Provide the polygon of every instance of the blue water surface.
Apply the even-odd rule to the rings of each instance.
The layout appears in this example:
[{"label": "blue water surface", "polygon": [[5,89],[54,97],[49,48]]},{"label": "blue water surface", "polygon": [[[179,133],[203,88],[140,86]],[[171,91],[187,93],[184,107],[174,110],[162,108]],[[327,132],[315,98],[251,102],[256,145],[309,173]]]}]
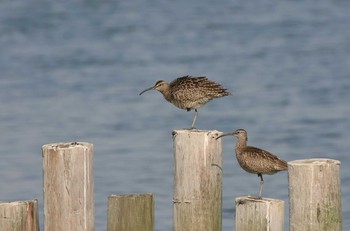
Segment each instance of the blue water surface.
[{"label": "blue water surface", "polygon": [[[42,161],[41,148],[44,144],[71,141],[86,141],[94,144],[95,215],[96,231],[107,230],[107,197],[112,194],[155,193],[155,219],[156,231],[172,230],[173,159],[171,134],[173,130],[189,127],[194,113],[181,110],[166,102],[158,92],[149,92],[141,96],[137,94],[160,79],[168,81],[183,75],[203,75],[222,84],[232,92],[233,96],[212,101],[200,109],[196,128],[229,132],[241,127],[248,131],[249,144],[269,150],[287,161],[310,158],[330,158],[340,160],[343,203],[343,228],[350,231],[350,154],[350,26],[349,1],[342,0],[298,1],[161,1],[157,0],[147,1],[67,1],[5,0],[0,2],[0,97],[1,101],[0,120],[0,201],[9,201],[38,199],[40,207],[40,224],[43,231],[42,196]],[[245,172],[239,167],[234,155],[234,139],[226,138],[224,142],[223,187],[223,231],[234,230],[235,197],[245,195],[258,193],[259,177]],[[286,205],[286,230],[288,230],[288,183],[287,172],[265,177],[264,196],[284,200]]]}]

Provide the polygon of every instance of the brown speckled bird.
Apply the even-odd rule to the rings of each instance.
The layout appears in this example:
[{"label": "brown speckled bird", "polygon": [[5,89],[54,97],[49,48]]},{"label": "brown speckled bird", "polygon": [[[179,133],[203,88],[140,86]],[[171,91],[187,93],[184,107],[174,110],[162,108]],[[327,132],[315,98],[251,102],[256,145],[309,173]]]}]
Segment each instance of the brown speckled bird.
[{"label": "brown speckled bird", "polygon": [[256,174],[261,178],[260,185],[259,198],[261,198],[263,187],[264,182],[263,179],[263,174],[271,175],[281,171],[287,170],[288,166],[286,161],[280,159],[276,156],[272,154],[267,151],[251,146],[247,146],[247,132],[243,129],[239,129],[234,132],[221,135],[216,138],[216,139],[220,138],[224,136],[232,135],[238,138],[235,149],[236,155],[237,160],[240,166],[246,171],[250,173]]},{"label": "brown speckled bird", "polygon": [[193,108],[195,111],[194,118],[190,129],[193,129],[198,113],[197,109],[205,104],[212,99],[227,96],[232,94],[219,84],[209,80],[205,77],[198,77],[184,76],[173,80],[170,84],[162,80],[157,81],[155,85],[142,91],[139,95],[140,95],[147,91],[152,90],[156,90],[160,92],[168,102],[172,103],[172,104],[181,109],[185,109],[189,112]]}]

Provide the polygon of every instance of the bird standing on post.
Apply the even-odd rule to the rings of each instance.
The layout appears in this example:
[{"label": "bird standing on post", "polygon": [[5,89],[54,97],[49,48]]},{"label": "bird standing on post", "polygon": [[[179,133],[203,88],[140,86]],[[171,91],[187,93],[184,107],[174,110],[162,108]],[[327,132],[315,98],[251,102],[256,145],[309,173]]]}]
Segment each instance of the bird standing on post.
[{"label": "bird standing on post", "polygon": [[156,90],[160,92],[168,102],[172,103],[172,104],[181,109],[185,109],[189,112],[193,108],[195,111],[194,118],[190,129],[193,129],[198,113],[197,109],[205,104],[212,99],[227,96],[232,94],[219,84],[209,80],[205,77],[198,77],[184,76],[173,80],[170,84],[162,80],[157,81],[154,86],[146,89],[139,94],[140,95],[147,91],[152,90]]},{"label": "bird standing on post", "polygon": [[256,174],[261,178],[260,184],[259,199],[261,199],[262,192],[264,183],[262,174],[266,174],[271,175],[281,171],[287,170],[288,166],[286,161],[280,159],[276,156],[264,150],[251,146],[247,146],[247,132],[243,129],[239,129],[234,132],[221,135],[216,138],[216,139],[220,138],[224,136],[232,135],[238,138],[235,149],[236,155],[237,160],[240,166],[246,171],[250,173]]}]

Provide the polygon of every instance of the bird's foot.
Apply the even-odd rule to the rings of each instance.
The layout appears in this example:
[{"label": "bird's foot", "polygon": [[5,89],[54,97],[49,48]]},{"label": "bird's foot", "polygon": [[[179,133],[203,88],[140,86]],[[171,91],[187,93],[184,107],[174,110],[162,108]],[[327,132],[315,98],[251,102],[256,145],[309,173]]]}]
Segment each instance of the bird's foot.
[{"label": "bird's foot", "polygon": [[190,127],[192,128],[185,128],[182,130],[198,130],[194,127]]},{"label": "bird's foot", "polygon": [[258,196],[259,197],[253,196],[248,195],[247,197],[251,199],[260,200],[264,199],[263,198]]}]

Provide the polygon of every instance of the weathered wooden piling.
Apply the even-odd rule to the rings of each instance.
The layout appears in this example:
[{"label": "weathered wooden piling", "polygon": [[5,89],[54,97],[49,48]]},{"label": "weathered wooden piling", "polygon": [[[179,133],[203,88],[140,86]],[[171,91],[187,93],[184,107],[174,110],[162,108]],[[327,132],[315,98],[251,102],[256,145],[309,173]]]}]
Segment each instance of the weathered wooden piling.
[{"label": "weathered wooden piling", "polygon": [[129,195],[112,195],[108,197],[108,213],[107,230],[110,231],[140,231],[138,230],[147,231],[154,231],[154,205],[153,194],[133,194]]},{"label": "weathered wooden piling", "polygon": [[32,200],[28,201],[4,202],[0,202],[0,231],[39,231],[38,207],[38,203],[37,200]]},{"label": "weathered wooden piling", "polygon": [[331,159],[307,159],[288,162],[289,189],[290,217],[290,231],[320,230],[327,230],[338,231],[342,230],[342,219],[340,173],[340,161]]},{"label": "weathered wooden piling", "polygon": [[268,198],[258,199],[250,197],[237,197],[235,202],[236,204],[236,219],[235,230],[240,231],[249,231],[253,230],[256,231],[264,231],[268,230],[279,231],[284,231],[284,201]]},{"label": "weathered wooden piling", "polygon": [[43,161],[43,177],[44,199],[44,224],[45,230],[66,231],[94,231],[94,200],[93,159],[93,145],[89,143],[79,142],[72,143],[63,143],[47,144],[42,147]]},{"label": "weathered wooden piling", "polygon": [[174,145],[174,180],[173,211],[174,231],[201,231],[205,230],[218,231],[222,231],[222,144],[220,139],[216,140],[215,138],[222,133],[217,131],[181,130],[177,130],[173,132]]}]

